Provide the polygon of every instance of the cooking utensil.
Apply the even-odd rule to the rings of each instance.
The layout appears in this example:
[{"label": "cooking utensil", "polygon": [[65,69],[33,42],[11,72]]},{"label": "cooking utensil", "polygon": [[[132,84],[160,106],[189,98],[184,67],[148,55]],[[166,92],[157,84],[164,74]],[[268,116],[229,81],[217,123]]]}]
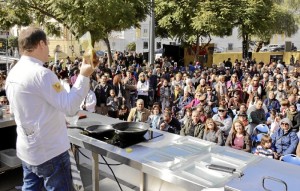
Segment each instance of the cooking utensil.
[{"label": "cooking utensil", "polygon": [[148,130],[149,129],[149,125],[145,123],[137,122],[121,122],[119,123],[114,124],[111,126],[115,129],[115,133],[119,135],[120,139],[123,140],[129,141],[133,139],[142,139],[145,134]]},{"label": "cooking utensil", "polygon": [[111,125],[91,125],[93,126],[89,126],[85,128],[84,127],[74,126],[68,127],[70,128],[74,128],[82,130],[87,133],[93,135],[98,135],[107,134],[105,133],[109,134],[113,134],[115,130]]},{"label": "cooking utensil", "polygon": [[110,125],[91,125],[93,126],[89,126],[84,130],[90,133],[91,134],[98,134],[110,132],[114,132],[116,130]]},{"label": "cooking utensil", "polygon": [[237,169],[229,167],[213,164],[209,164],[211,165],[207,165],[207,168],[214,170],[225,172],[233,174],[236,170]]}]

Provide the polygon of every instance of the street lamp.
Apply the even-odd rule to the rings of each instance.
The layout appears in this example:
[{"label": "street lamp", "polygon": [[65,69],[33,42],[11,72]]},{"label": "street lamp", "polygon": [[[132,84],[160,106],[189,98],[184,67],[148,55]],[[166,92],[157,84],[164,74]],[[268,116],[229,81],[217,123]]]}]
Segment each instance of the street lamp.
[{"label": "street lamp", "polygon": [[149,65],[152,64],[154,64],[154,59],[155,43],[155,10],[154,12],[155,4],[155,0],[151,0],[150,15],[150,26],[149,39],[150,43],[148,44],[150,44],[149,53]]},{"label": "street lamp", "polygon": [[6,32],[6,70],[8,75],[9,70],[8,57],[8,40],[9,32]]}]

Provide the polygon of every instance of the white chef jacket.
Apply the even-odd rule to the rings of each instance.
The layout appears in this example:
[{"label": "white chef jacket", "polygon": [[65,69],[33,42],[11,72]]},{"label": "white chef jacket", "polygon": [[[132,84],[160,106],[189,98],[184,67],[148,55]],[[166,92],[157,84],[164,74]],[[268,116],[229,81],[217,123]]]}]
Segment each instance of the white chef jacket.
[{"label": "white chef jacket", "polygon": [[86,96],[89,90],[89,78],[80,75],[69,93],[64,89],[56,75],[51,71],[43,66],[43,62],[34,58],[26,56],[22,56],[18,63],[10,72],[6,81],[6,90],[7,96],[14,114],[17,127],[17,156],[22,160],[31,165],[39,165],[51,159],[68,150],[70,146],[67,133],[66,122],[64,116],[66,115],[70,116],[75,115],[82,101]]}]

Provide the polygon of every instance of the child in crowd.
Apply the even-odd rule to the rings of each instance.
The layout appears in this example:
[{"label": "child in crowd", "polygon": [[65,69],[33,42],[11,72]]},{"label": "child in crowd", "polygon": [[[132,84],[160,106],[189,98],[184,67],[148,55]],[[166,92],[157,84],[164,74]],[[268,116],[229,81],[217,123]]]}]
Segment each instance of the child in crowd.
[{"label": "child in crowd", "polygon": [[185,124],[186,123],[191,119],[192,115],[192,109],[191,108],[187,108],[185,112],[185,116],[181,119],[178,121],[182,124]]},{"label": "child in crowd", "polygon": [[110,95],[107,99],[107,104],[106,104],[108,108],[108,116],[110,117],[117,118],[118,116],[118,106],[119,102],[118,98],[115,94],[115,90],[113,89],[110,90]]},{"label": "child in crowd", "polygon": [[276,115],[277,113],[275,109],[273,109],[270,111],[270,115],[267,119],[267,125],[270,127],[273,122],[275,121]]},{"label": "child in crowd", "polygon": [[283,117],[282,115],[277,113],[274,120],[271,124],[270,129],[270,136],[276,131],[280,128],[280,120],[284,118]]},{"label": "child in crowd", "polygon": [[264,157],[270,158],[274,158],[273,152],[271,148],[272,144],[272,140],[270,136],[268,135],[263,135],[263,137],[262,137],[260,145],[258,145],[254,154],[257,155]]}]

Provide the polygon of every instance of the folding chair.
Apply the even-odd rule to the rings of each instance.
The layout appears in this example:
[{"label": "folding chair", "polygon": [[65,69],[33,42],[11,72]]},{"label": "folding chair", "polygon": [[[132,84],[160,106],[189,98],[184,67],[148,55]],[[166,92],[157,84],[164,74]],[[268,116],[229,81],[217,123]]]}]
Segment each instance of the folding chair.
[{"label": "folding chair", "polygon": [[288,163],[293,164],[300,166],[300,157],[298,157],[294,154],[289,154],[282,156],[280,159],[280,160]]},{"label": "folding chair", "polygon": [[261,134],[259,133],[269,134],[270,130],[268,126],[265,124],[260,124],[256,126],[253,131],[253,134]]}]

